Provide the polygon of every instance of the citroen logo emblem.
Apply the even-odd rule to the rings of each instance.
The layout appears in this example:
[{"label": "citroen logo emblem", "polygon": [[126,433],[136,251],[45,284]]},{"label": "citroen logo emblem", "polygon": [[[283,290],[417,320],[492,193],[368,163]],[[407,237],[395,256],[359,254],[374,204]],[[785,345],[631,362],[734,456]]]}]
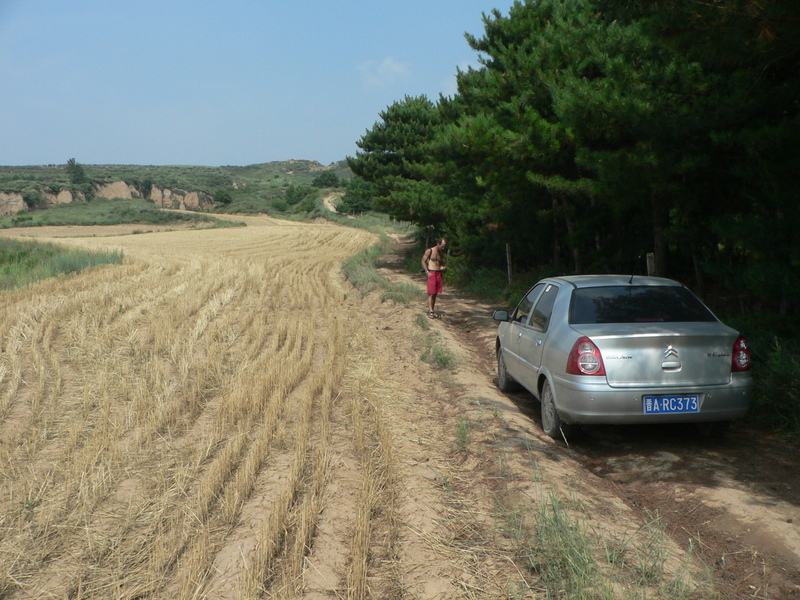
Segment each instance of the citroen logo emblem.
[{"label": "citroen logo emblem", "polygon": [[672,358],[676,359],[678,358],[678,354],[677,350],[670,345],[669,345],[665,351],[664,352],[664,358],[667,359]]}]

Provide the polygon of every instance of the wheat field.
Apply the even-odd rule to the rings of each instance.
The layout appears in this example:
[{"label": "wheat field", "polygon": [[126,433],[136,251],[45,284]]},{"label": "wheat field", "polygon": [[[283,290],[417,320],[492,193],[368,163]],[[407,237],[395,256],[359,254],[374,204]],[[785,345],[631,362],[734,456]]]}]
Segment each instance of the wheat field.
[{"label": "wheat field", "polygon": [[164,232],[143,235],[58,239],[58,243],[123,250],[125,263],[47,281],[0,297],[0,598],[199,598],[402,597],[399,563],[396,471],[391,436],[380,402],[381,388],[370,365],[368,331],[340,271],[341,261],[376,242],[372,233],[326,224],[297,224],[252,216],[244,229]]}]

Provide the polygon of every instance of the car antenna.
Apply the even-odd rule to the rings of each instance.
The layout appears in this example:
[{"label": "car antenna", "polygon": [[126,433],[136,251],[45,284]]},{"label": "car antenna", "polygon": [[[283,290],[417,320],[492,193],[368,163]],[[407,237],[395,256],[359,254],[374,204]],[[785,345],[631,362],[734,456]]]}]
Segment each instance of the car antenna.
[{"label": "car antenna", "polygon": [[637,258],[634,263],[630,279],[629,280],[629,284],[631,284],[633,280],[635,274],[636,268],[639,262],[644,254],[643,250]]}]

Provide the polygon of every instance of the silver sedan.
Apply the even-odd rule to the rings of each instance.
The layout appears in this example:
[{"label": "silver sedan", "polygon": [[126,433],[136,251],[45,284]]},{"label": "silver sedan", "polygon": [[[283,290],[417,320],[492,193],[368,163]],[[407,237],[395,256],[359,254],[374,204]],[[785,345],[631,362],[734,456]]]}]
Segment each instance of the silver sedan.
[{"label": "silver sedan", "polygon": [[499,322],[496,341],[498,385],[503,392],[513,392],[521,385],[541,401],[543,430],[553,438],[565,437],[578,424],[620,424],[696,422],[701,431],[708,434],[723,432],[730,421],[743,416],[748,410],[752,392],[751,359],[746,338],[718,320],[694,294],[678,282],[664,278],[610,275],[583,275],[542,279],[525,295],[513,311],[496,310],[493,317]]}]

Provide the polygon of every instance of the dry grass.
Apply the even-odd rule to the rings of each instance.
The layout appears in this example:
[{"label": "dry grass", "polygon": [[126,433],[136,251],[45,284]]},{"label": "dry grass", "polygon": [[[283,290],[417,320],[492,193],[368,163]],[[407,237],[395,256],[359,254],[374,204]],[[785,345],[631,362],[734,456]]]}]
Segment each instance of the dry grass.
[{"label": "dry grass", "polygon": [[[123,249],[127,258],[123,266],[99,268],[77,276],[41,282],[24,290],[0,294],[0,597],[159,598],[214,598],[223,569],[237,582],[228,597],[296,597],[302,587],[304,566],[325,501],[333,449],[331,415],[348,364],[347,341],[359,327],[353,314],[340,309],[345,287],[338,269],[341,261],[371,244],[375,237],[362,231],[253,219],[245,230],[161,233],[128,237],[60,240],[72,245]],[[257,522],[252,553],[224,553],[233,535]],[[278,481],[267,497],[264,485]]]},{"label": "dry grass", "polygon": [[[353,355],[355,368],[350,370],[347,382],[351,402],[349,407],[356,455],[363,473],[360,492],[356,505],[355,530],[351,547],[351,562],[346,597],[351,600],[361,600],[372,597],[394,598],[401,587],[399,569],[397,497],[398,493],[397,466],[393,452],[392,435],[382,410],[383,400],[381,395],[389,392],[373,386],[374,381],[383,379],[376,370],[376,364],[368,359],[372,353],[368,339],[357,338],[353,344],[362,351]],[[377,570],[372,566],[376,564],[381,565]]]}]

